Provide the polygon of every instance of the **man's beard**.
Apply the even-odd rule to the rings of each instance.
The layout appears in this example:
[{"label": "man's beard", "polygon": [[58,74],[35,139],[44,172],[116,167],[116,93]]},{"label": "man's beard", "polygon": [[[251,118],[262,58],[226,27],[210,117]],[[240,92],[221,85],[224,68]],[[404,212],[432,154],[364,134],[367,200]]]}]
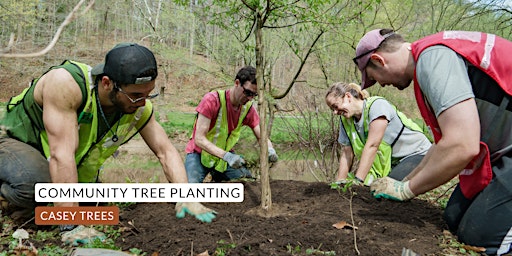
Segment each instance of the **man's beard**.
[{"label": "man's beard", "polygon": [[109,98],[112,103],[113,103],[115,111],[117,112],[121,112],[123,114],[130,114],[136,111],[130,111],[132,112],[127,111],[123,103],[117,99],[117,91],[113,90],[109,92]]}]

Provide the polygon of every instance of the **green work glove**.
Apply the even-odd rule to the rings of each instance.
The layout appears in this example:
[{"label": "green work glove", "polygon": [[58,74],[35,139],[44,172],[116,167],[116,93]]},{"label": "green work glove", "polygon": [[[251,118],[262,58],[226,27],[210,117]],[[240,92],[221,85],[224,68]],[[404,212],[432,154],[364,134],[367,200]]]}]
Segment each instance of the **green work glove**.
[{"label": "green work glove", "polygon": [[245,163],[245,161],[240,155],[234,154],[230,152],[225,152],[227,153],[223,156],[223,160],[227,162],[232,168],[237,169],[242,168]]},{"label": "green work glove", "polygon": [[61,232],[61,241],[65,243],[66,244],[70,244],[74,246],[78,246],[80,244],[87,244],[97,239],[101,240],[101,241],[105,240],[105,236],[103,232],[98,231],[93,228],[89,228],[82,225],[80,225],[69,231],[67,231]]},{"label": "green work glove", "polygon": [[398,201],[406,201],[411,199],[415,197],[414,193],[410,190],[409,185],[409,181],[403,182],[387,177],[375,180],[371,185],[370,189],[374,197],[378,199],[383,198]]},{"label": "green work glove", "polygon": [[274,163],[278,161],[278,156],[274,148],[269,147],[268,150],[269,157],[268,155],[269,162]]},{"label": "green work glove", "polygon": [[202,222],[210,223],[216,216],[217,212],[204,206],[200,203],[196,202],[178,202],[175,207],[176,213],[176,217],[180,219],[185,217],[186,213],[187,213],[194,216],[194,217]]}]

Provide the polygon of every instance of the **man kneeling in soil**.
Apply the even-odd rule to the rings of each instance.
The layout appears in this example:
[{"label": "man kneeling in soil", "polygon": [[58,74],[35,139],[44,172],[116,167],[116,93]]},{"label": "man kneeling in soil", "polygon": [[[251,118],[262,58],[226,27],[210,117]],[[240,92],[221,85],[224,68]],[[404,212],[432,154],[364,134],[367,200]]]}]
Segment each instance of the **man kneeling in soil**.
[{"label": "man kneeling in soil", "polygon": [[[11,218],[31,216],[36,204],[34,197],[34,183],[91,183],[98,182],[99,171],[105,160],[113,154],[123,144],[139,133],[158,158],[169,182],[188,183],[183,162],[178,152],[159,123],[155,120],[150,99],[156,97],[155,80],[158,74],[156,61],[152,52],[145,47],[131,43],[119,44],[107,53],[104,63],[93,68],[85,64],[67,60],[60,65],[52,67],[19,95],[11,98],[7,106],[7,111],[2,123],[7,134],[0,137],[0,199],[2,203],[2,212],[11,211]],[[103,234],[82,226],[66,226],[61,227],[63,241],[68,243],[87,242],[95,238],[101,238]],[[204,222],[211,222],[215,215],[214,211],[203,206],[199,203],[176,203],[176,216],[180,218],[189,213]],[[78,206],[78,203],[56,203],[55,206]]]},{"label": "man kneeling in soil", "polygon": [[[250,172],[245,166],[245,159],[234,152],[233,148],[239,140],[242,126],[249,126],[260,144],[260,133],[259,116],[256,110],[252,105],[252,100],[257,96],[256,69],[250,65],[240,69],[235,78],[233,87],[228,90],[219,90],[207,93],[196,108],[197,116],[192,135],[186,147],[187,154],[185,164],[188,180],[192,183],[201,183],[209,172],[214,181],[218,182],[246,178],[253,178]],[[277,162],[279,157],[268,139],[268,161]]]}]

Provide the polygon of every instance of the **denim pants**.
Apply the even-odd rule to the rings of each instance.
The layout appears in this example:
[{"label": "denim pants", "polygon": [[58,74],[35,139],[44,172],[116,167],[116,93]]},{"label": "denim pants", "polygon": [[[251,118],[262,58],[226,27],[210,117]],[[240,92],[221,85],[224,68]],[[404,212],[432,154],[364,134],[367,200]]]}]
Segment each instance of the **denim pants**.
[{"label": "denim pants", "polygon": [[51,182],[49,170],[49,163],[41,153],[33,147],[29,145],[11,138],[0,138],[0,195],[15,206],[23,208],[35,208],[36,204],[35,199],[35,190],[34,185],[37,183],[46,183]]},{"label": "denim pants", "polygon": [[202,165],[201,160],[201,154],[197,153],[188,153],[185,160],[185,166],[189,183],[202,183],[207,174],[210,173],[214,181],[217,182],[226,181],[243,178],[252,178],[250,171],[244,167],[237,169],[232,168],[228,165],[226,171],[221,173],[217,171],[213,168],[208,168]]},{"label": "denim pants", "polygon": [[413,155],[402,159],[399,163],[392,167],[392,169],[389,175],[388,174],[389,177],[397,180],[401,180],[404,178],[417,167],[424,157],[426,155]]}]

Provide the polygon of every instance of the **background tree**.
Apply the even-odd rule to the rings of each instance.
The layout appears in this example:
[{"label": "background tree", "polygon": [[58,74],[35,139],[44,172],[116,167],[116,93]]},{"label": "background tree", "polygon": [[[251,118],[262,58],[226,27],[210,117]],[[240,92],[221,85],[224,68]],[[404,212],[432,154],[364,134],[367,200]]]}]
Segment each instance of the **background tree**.
[{"label": "background tree", "polygon": [[[14,44],[15,33],[11,33],[11,37],[8,46],[2,51],[0,51],[0,57],[20,57],[18,58],[25,57],[33,57],[43,55],[53,48],[57,42],[65,26],[72,22],[78,15],[77,13],[82,4],[86,1],[85,0],[81,0],[66,17],[60,25],[53,36],[52,40],[48,44],[43,50],[37,52],[29,53],[25,53],[11,54],[7,53],[11,48]],[[94,4],[94,0],[92,0],[82,13],[82,14],[88,11],[90,7]]]},{"label": "background tree", "polygon": [[[28,81],[47,68],[66,59],[75,59],[88,63],[101,62],[105,52],[117,43],[125,41],[138,42],[152,48],[158,57],[164,86],[169,83],[168,74],[184,80],[191,80],[208,75],[217,78],[210,88],[226,86],[216,80],[232,82],[232,76],[242,65],[256,65],[261,96],[258,100],[264,138],[270,137],[276,110],[279,115],[295,116],[305,121],[292,123],[284,128],[296,135],[297,145],[305,147],[300,153],[311,152],[317,166],[308,166],[322,181],[331,179],[337,163],[336,154],[338,120],[332,116],[323,101],[325,90],[333,81],[360,82],[360,74],[351,60],[358,40],[368,31],[375,28],[390,27],[402,34],[410,41],[438,31],[452,29],[487,31],[511,40],[512,12],[507,0],[435,0],[415,1],[411,0],[363,1],[337,0],[177,0],[171,1],[151,0],[86,1],[94,4],[88,12],[84,13],[86,3],[77,11],[81,15],[63,29],[54,48],[40,56],[19,60],[0,56],[0,80],[6,99],[22,90]],[[4,54],[37,53],[51,42],[58,28],[77,4],[85,1],[67,0],[42,1],[38,0],[0,1],[0,20],[3,25],[0,31],[0,48]],[[412,117],[419,117],[410,89],[402,91],[374,86],[369,92],[384,96]],[[268,172],[266,139],[263,141],[259,159],[263,184],[268,184]],[[270,188],[262,199],[262,208],[269,209],[271,205]],[[325,131],[315,127],[314,123],[329,123]],[[5,78],[7,74],[15,74],[15,82]],[[299,125],[307,125],[303,130]]]},{"label": "background tree", "polygon": [[[275,108],[275,100],[284,98],[295,84],[301,80],[301,75],[305,66],[315,50],[317,44],[326,32],[336,30],[340,25],[348,23],[358,16],[349,12],[355,7],[360,8],[360,4],[354,4],[350,1],[303,1],[269,0],[265,1],[245,0],[240,1],[231,0],[199,2],[203,8],[195,9],[203,11],[197,13],[198,19],[206,21],[203,25],[210,24],[221,28],[229,33],[224,37],[236,39],[237,44],[228,44],[224,42],[233,40],[221,40],[224,44],[218,44],[208,36],[201,38],[202,44],[215,59],[224,60],[220,65],[229,67],[247,65],[255,65],[257,72],[257,82],[259,86],[259,96],[258,100],[261,130],[260,153],[260,166],[262,186],[262,207],[265,215],[271,215],[271,193],[269,183],[269,173],[267,140],[270,136],[272,118]],[[281,77],[289,76],[287,80],[278,81],[279,86],[274,86],[273,79],[273,74],[281,61],[291,69],[294,65],[288,62],[295,62],[296,66],[292,72],[288,72]],[[223,54],[223,49],[239,54],[231,54],[231,59]],[[315,55],[320,60],[322,55]],[[223,45],[231,47],[222,49]],[[232,71],[231,67],[224,70]]]}]

